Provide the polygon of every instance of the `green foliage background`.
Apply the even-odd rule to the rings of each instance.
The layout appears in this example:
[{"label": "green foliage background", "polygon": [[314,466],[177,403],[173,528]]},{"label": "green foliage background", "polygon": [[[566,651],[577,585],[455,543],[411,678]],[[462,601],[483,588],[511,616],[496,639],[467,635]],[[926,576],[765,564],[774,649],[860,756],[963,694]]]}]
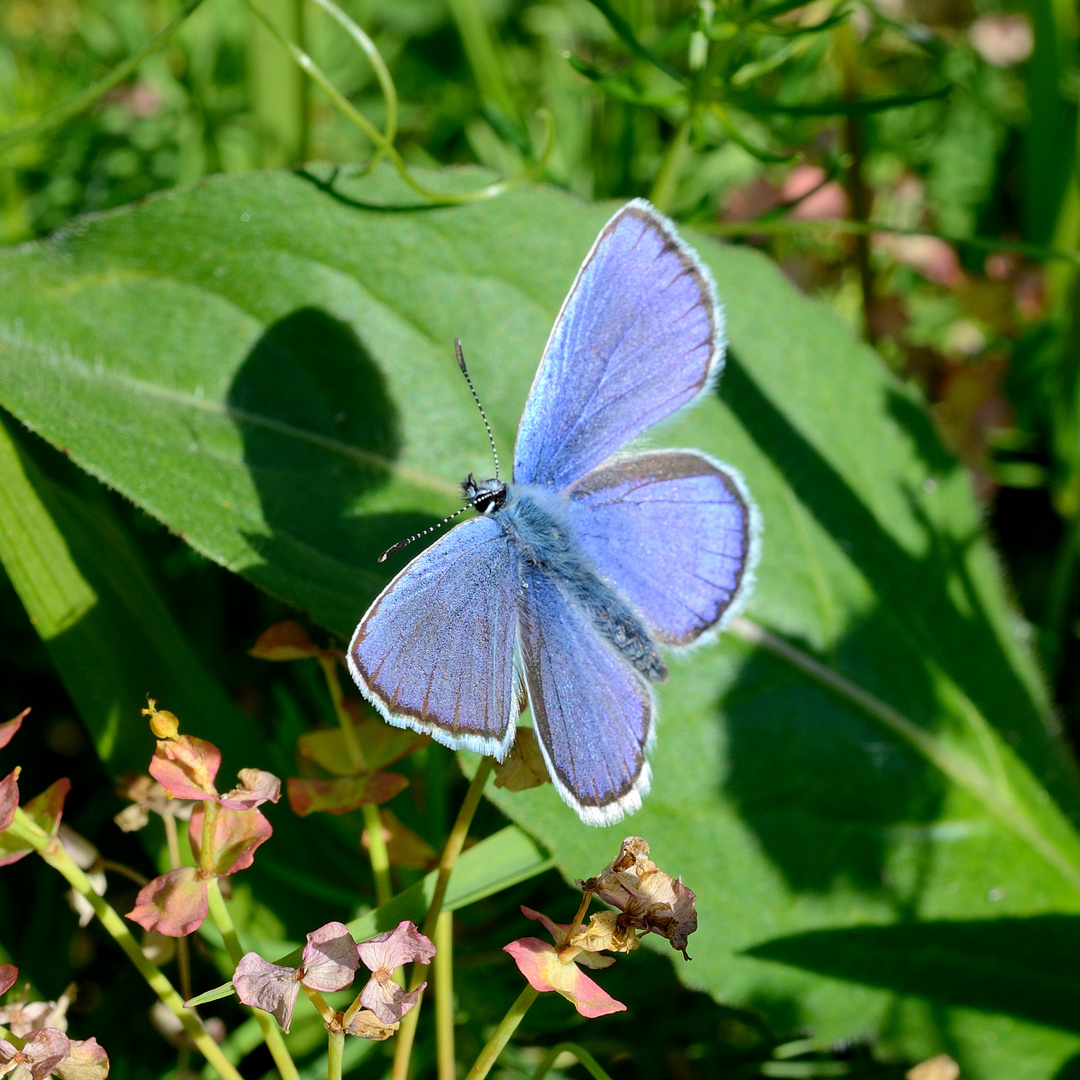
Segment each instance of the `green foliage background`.
[{"label": "green foliage background", "polygon": [[[423,2],[349,5],[389,65],[401,102],[398,148],[417,179],[450,200],[501,178],[540,174],[485,202],[431,207],[386,162],[364,172],[372,146],[298,71],[243,4],[207,0],[136,73],[70,122],[16,142],[9,132],[85,88],[177,14],[174,4],[10,1],[0,12],[0,228],[11,247],[0,254],[0,539],[6,715],[32,703],[34,727],[12,746],[31,794],[62,771],[77,781],[67,819],[113,857],[153,874],[164,858],[159,838],[140,845],[111,826],[113,777],[144,766],[153,744],[137,712],[148,691],[226,753],[226,769],[255,765],[295,774],[294,739],[329,716],[312,664],[270,668],[244,655],[264,625],[299,608],[319,631],[345,637],[387,576],[376,553],[455,507],[457,480],[488,468],[483,434],[447,347],[461,336],[501,447],[508,449],[552,319],[612,200],[644,193],[677,218],[714,273],[730,320],[731,353],[718,396],[662,432],[665,445],[698,446],[743,470],[766,518],[764,554],[747,625],[675,666],[662,694],[654,789],[641,813],[617,828],[585,829],[548,788],[492,795],[457,914],[459,1059],[466,1065],[520,988],[500,945],[530,931],[516,912],[521,901],[568,920],[576,903],[562,880],[595,874],[633,831],[699,894],[693,964],[642,953],[620,961],[603,982],[631,1011],[583,1026],[563,1001],[540,1000],[504,1069],[523,1076],[568,1030],[615,1075],[901,1076],[913,1061],[948,1051],[969,1077],[1071,1077],[1080,1065],[1078,786],[1075,764],[1080,472],[1076,254],[1080,211],[1073,155],[1077,50],[1075,12],[1047,4],[1026,10],[1035,49],[1026,64],[988,64],[975,21],[1000,13],[956,4],[845,6]],[[127,1029],[148,996],[55,899],[55,885],[23,862],[0,876],[0,945],[45,995],[76,979],[83,988],[73,1024],[108,1046],[116,1076],[166,1074],[177,1062],[163,1042]],[[374,902],[354,817],[296,820],[283,804],[273,812],[275,836],[236,888],[245,942],[279,956],[322,920],[357,916]],[[376,127],[387,122],[386,102],[356,47],[316,8],[282,1],[265,9]],[[437,848],[461,793],[453,756],[431,747],[407,765],[413,784],[390,808]],[[253,1077],[268,1066],[227,1003],[231,1052]],[[324,1068],[312,1016],[289,1039],[312,1075]],[[229,974],[211,933],[198,960],[204,986]],[[357,1076],[387,1069],[383,1047],[355,1048]],[[432,1037],[422,1031],[416,1069],[431,1070]],[[554,115],[555,147],[547,154],[540,105]],[[127,911],[120,879],[109,899]]]}]

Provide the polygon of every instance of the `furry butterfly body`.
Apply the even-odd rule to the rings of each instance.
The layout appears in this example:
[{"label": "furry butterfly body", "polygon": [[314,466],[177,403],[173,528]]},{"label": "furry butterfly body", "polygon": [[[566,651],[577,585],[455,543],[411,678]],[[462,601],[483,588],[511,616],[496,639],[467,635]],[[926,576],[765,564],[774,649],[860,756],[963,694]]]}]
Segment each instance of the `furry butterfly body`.
[{"label": "furry butterfly body", "polygon": [[524,690],[553,784],[587,824],[608,824],[637,809],[651,782],[647,753],[654,735],[656,711],[652,687],[668,675],[660,647],[684,648],[716,628],[740,606],[749,588],[757,552],[758,516],[739,473],[695,450],[622,452],[627,443],[712,387],[723,359],[723,320],[710,275],[665,219],[640,199],[624,206],[601,231],[558,316],[521,420],[512,482],[468,479],[462,489],[479,516],[455,527],[399,573],[362,618],[348,650],[350,670],[360,689],[389,722],[429,734],[446,745],[504,758],[513,742]]}]

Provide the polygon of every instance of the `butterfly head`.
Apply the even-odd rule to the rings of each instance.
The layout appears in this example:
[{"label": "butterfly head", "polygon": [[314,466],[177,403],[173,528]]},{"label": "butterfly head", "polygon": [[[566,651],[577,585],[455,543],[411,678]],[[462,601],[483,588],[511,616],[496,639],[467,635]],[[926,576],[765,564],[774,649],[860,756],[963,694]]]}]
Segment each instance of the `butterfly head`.
[{"label": "butterfly head", "polygon": [[486,516],[490,516],[504,507],[507,497],[507,486],[505,482],[496,478],[478,481],[470,474],[462,484],[462,490],[465,500],[479,512]]}]

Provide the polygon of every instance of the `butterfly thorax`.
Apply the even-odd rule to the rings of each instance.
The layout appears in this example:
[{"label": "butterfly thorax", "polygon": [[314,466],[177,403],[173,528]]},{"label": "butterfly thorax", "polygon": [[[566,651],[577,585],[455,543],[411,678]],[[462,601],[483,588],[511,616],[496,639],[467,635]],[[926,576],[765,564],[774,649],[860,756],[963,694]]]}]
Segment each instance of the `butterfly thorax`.
[{"label": "butterfly thorax", "polygon": [[[643,621],[618,591],[601,578],[587,552],[575,538],[562,496],[546,488],[525,484],[507,484],[501,481],[486,481],[475,485],[487,498],[488,509],[482,512],[498,521],[525,561],[548,575],[569,600],[580,607],[600,634],[650,682],[666,679],[667,668]],[[498,484],[489,494],[486,485]]]}]

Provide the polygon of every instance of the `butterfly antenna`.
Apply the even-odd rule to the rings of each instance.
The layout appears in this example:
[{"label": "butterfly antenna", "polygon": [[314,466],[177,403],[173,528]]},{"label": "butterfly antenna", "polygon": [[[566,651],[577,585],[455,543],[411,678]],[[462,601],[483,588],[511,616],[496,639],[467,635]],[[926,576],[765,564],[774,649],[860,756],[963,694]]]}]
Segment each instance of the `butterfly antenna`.
[{"label": "butterfly antenna", "polygon": [[397,542],[381,554],[377,560],[380,564],[393,554],[399,551],[416,540],[440,528],[474,506],[470,502],[439,522],[406,539]]},{"label": "butterfly antenna", "polygon": [[493,454],[495,467],[495,479],[499,479],[500,471],[497,450],[491,427],[467,369],[460,339],[454,339],[455,351],[460,369],[465,378],[482,418],[489,440]]}]

